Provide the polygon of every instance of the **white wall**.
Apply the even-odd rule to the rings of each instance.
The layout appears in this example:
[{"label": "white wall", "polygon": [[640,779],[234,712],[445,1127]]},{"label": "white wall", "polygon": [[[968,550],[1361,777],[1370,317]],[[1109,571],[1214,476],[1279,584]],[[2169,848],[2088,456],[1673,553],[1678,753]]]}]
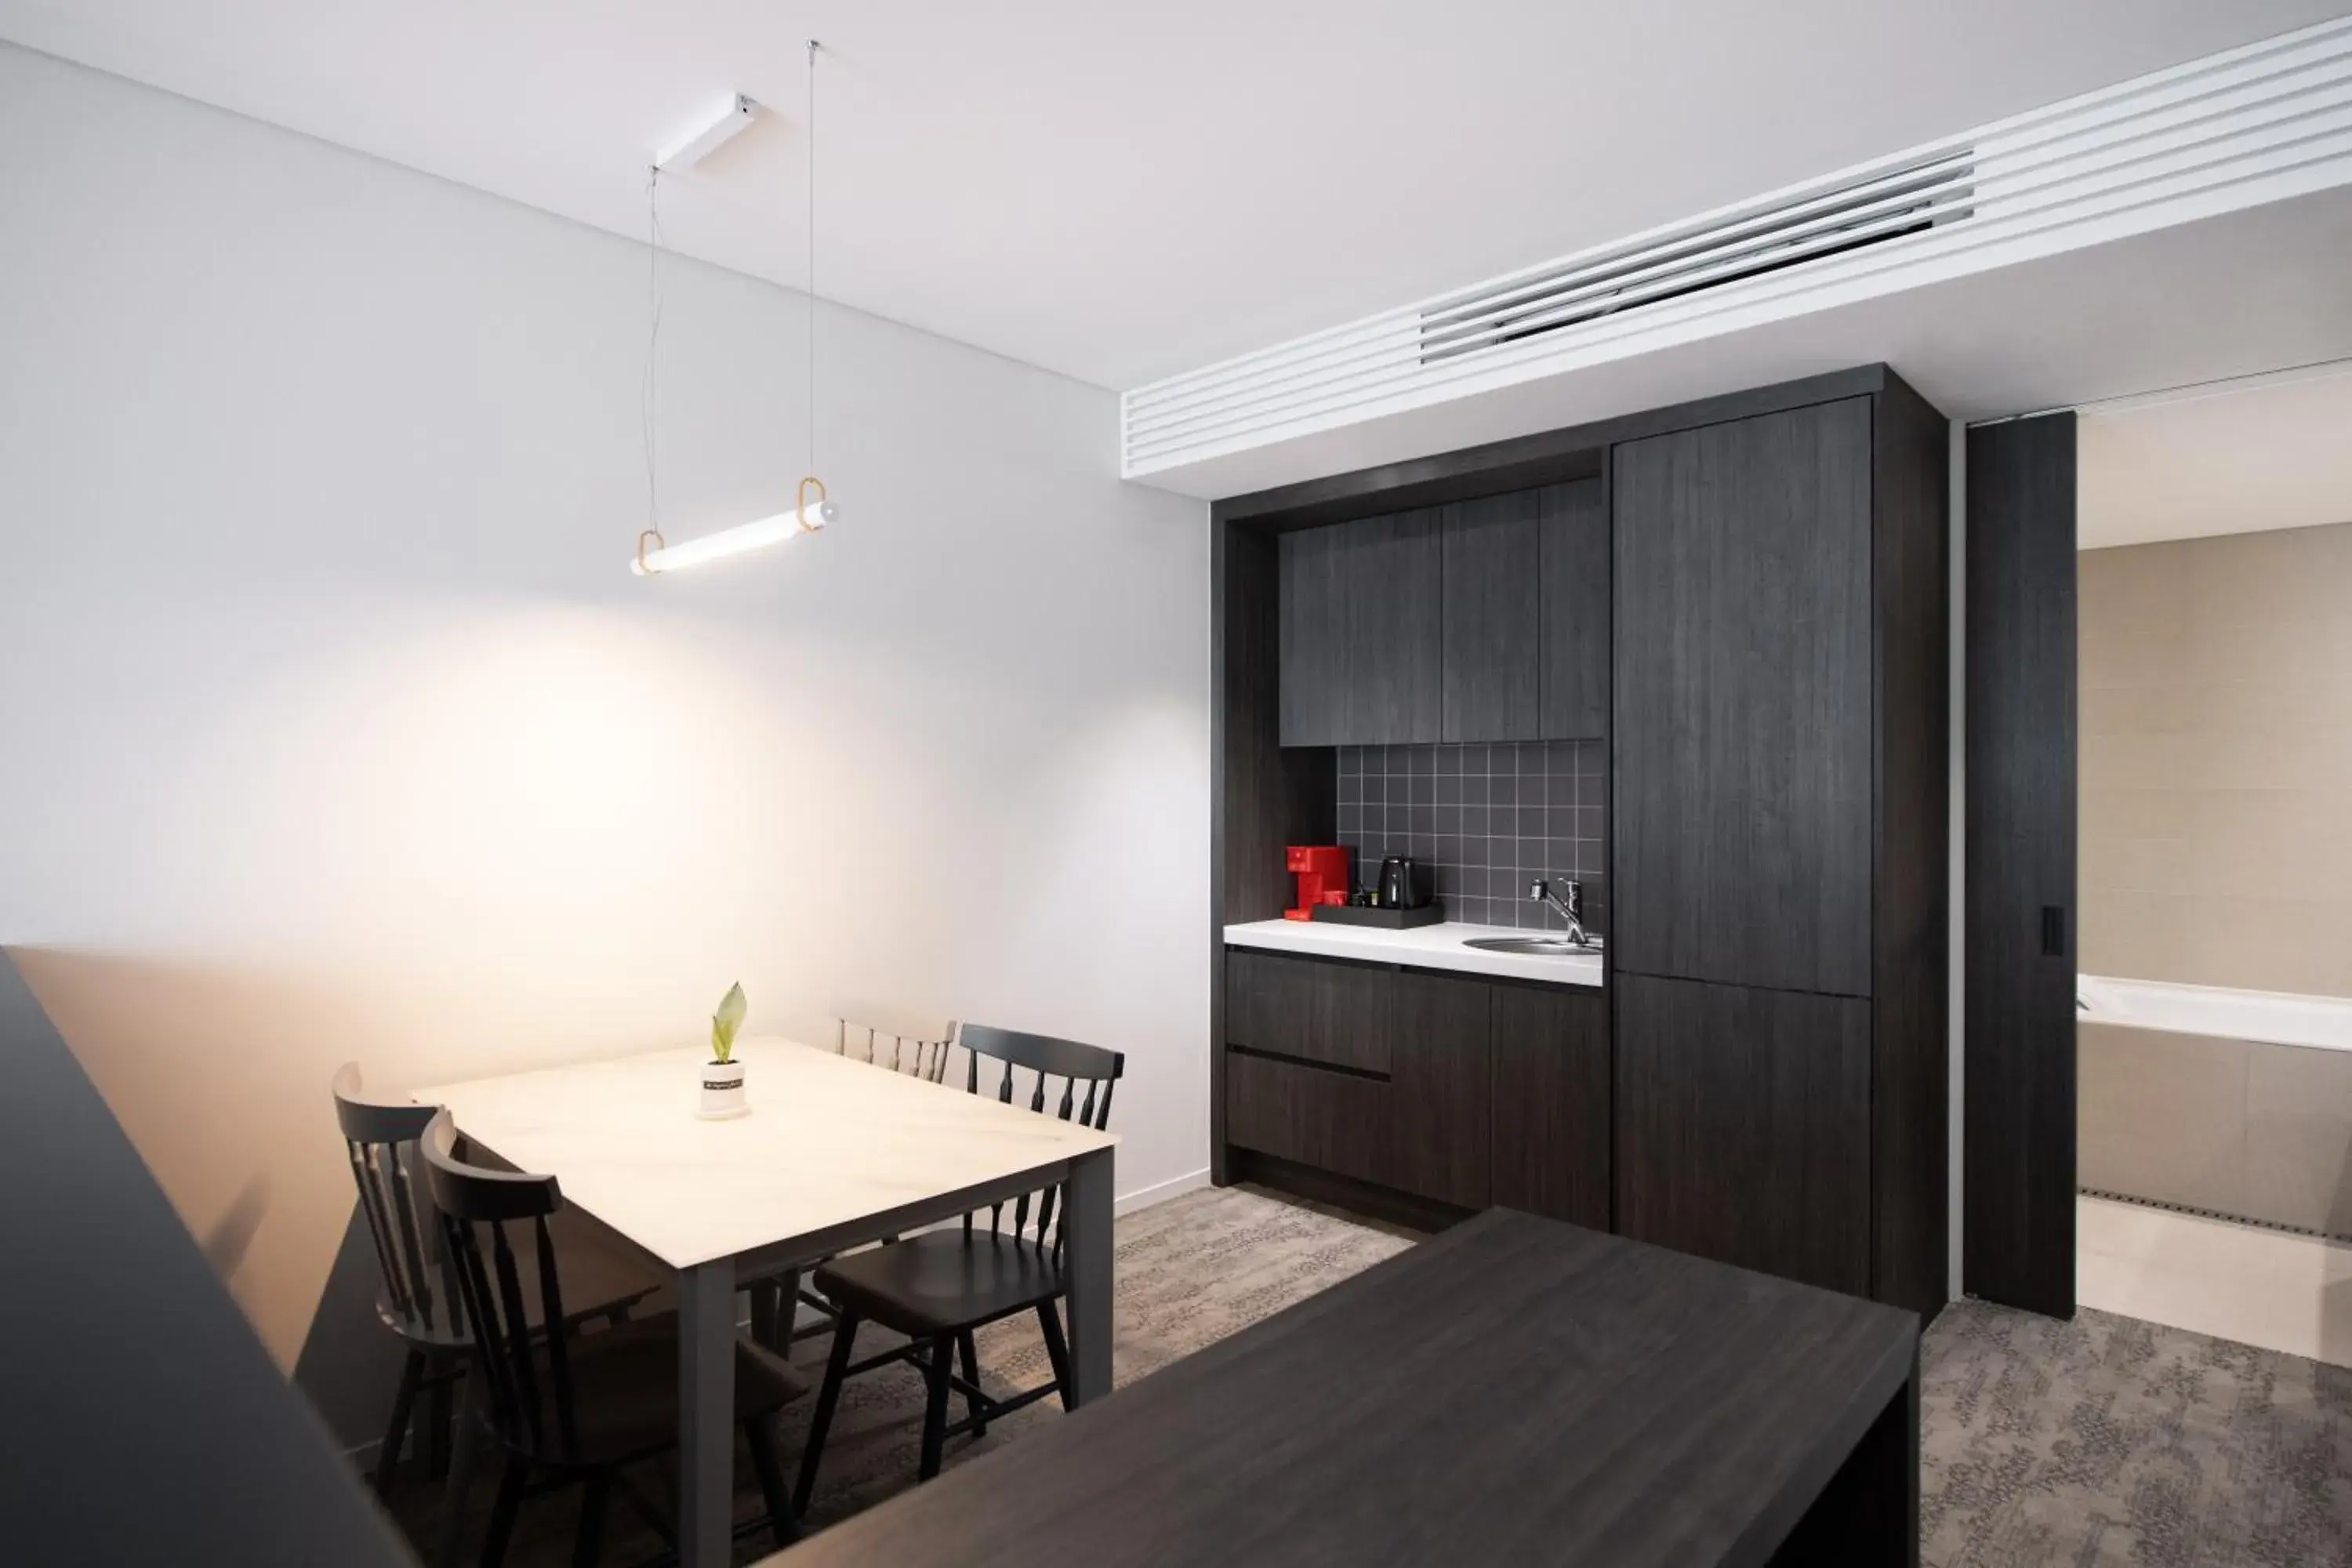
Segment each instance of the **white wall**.
[{"label": "white wall", "polygon": [[[844,518],[830,532],[702,574],[644,583],[624,568],[646,510],[638,407],[647,289],[644,248],[495,198],[3,45],[0,49],[0,942],[28,945],[26,973],[282,1362],[300,1356],[352,1205],[325,1086],[344,1057],[394,1086],[688,1039],[730,980],[746,984],[756,1028],[813,1028],[836,987],[1101,1042],[1129,1055],[1117,1116],[1122,1194],[1182,1182],[1206,1167],[1207,523],[1202,504],[1118,483],[1112,395],[870,317],[821,313],[819,459]],[[777,510],[803,467],[802,297],[710,268],[671,260],[660,362],[661,506],[672,539]]]}]

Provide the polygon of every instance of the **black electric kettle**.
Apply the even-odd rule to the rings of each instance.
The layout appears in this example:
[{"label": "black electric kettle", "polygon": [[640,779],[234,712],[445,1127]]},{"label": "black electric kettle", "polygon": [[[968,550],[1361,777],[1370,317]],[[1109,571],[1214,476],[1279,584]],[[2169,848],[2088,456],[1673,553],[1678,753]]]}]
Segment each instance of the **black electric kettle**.
[{"label": "black electric kettle", "polygon": [[1389,856],[1382,860],[1378,887],[1379,900],[1381,907],[1396,909],[1418,908],[1423,901],[1415,862],[1409,857]]}]

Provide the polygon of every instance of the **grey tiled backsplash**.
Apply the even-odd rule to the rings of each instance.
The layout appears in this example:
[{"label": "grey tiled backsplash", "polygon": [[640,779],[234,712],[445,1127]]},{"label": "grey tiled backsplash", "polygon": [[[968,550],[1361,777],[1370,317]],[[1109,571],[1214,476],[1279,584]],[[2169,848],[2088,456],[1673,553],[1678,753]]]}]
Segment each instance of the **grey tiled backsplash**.
[{"label": "grey tiled backsplash", "polygon": [[1448,920],[1506,926],[1564,930],[1559,915],[1524,897],[1531,879],[1574,877],[1583,884],[1586,923],[1597,932],[1607,930],[1605,858],[1606,742],[1594,741],[1338,747],[1338,840],[1352,851],[1358,886],[1374,881],[1384,856],[1409,855],[1420,863],[1424,888],[1444,904]]}]

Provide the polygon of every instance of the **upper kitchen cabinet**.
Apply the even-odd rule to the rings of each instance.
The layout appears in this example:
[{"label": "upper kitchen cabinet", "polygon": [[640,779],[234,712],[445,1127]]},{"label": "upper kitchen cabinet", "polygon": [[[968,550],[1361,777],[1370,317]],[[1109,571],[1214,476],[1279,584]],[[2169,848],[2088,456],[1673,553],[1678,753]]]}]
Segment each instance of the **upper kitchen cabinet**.
[{"label": "upper kitchen cabinet", "polygon": [[1539,593],[1540,534],[1538,491],[1523,490],[1460,503],[1445,509],[1443,531],[1443,739],[1448,742],[1510,741],[1539,737]]},{"label": "upper kitchen cabinet", "polygon": [[1287,532],[1279,541],[1279,743],[1287,747],[1437,742],[1443,724],[1442,650],[1443,533],[1439,511],[1428,510]]},{"label": "upper kitchen cabinet", "polygon": [[1334,745],[1346,739],[1346,659],[1349,604],[1339,528],[1327,527],[1286,532],[1278,540],[1278,728],[1281,745]]},{"label": "upper kitchen cabinet", "polygon": [[1288,531],[1279,536],[1279,744],[1286,746],[1601,738],[1608,731],[1610,585],[1609,518],[1602,483],[1591,479],[1473,499],[1446,506]]},{"label": "upper kitchen cabinet", "polygon": [[1835,994],[1868,995],[1872,965],[1873,768],[1872,399],[1858,397],[1627,442],[1614,448],[1616,862],[1612,891],[1617,967],[1647,974]]},{"label": "upper kitchen cabinet", "polygon": [[1367,744],[1434,742],[1442,738],[1442,532],[1440,512],[1428,509],[1346,525],[1341,550],[1350,598],[1349,629],[1346,643],[1347,677],[1346,727],[1349,741]]},{"label": "upper kitchen cabinet", "polygon": [[1598,478],[1547,487],[1537,492],[1540,543],[1536,578],[1539,598],[1538,732],[1543,739],[1602,739],[1609,733],[1611,603],[1610,517],[1605,484]]}]

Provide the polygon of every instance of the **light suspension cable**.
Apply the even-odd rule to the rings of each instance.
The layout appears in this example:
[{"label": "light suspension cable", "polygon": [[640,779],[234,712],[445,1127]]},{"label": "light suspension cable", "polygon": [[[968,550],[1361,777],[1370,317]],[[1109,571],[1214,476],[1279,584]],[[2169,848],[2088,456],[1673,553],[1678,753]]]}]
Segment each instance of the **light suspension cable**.
[{"label": "light suspension cable", "polygon": [[[671,546],[651,521],[640,535],[631,571],[640,575],[651,575],[704,563],[822,529],[837,519],[838,510],[829,501],[824,483],[813,472],[800,479],[791,510]],[[806,407],[808,465],[814,469],[815,408],[815,64],[820,44],[807,40],[808,142],[806,320]],[[649,511],[653,494],[653,342],[649,342],[646,388],[646,415]],[[654,261],[657,266],[661,235],[649,184],[649,230]],[[660,313],[657,282],[651,289],[652,336],[656,342]]]}]

